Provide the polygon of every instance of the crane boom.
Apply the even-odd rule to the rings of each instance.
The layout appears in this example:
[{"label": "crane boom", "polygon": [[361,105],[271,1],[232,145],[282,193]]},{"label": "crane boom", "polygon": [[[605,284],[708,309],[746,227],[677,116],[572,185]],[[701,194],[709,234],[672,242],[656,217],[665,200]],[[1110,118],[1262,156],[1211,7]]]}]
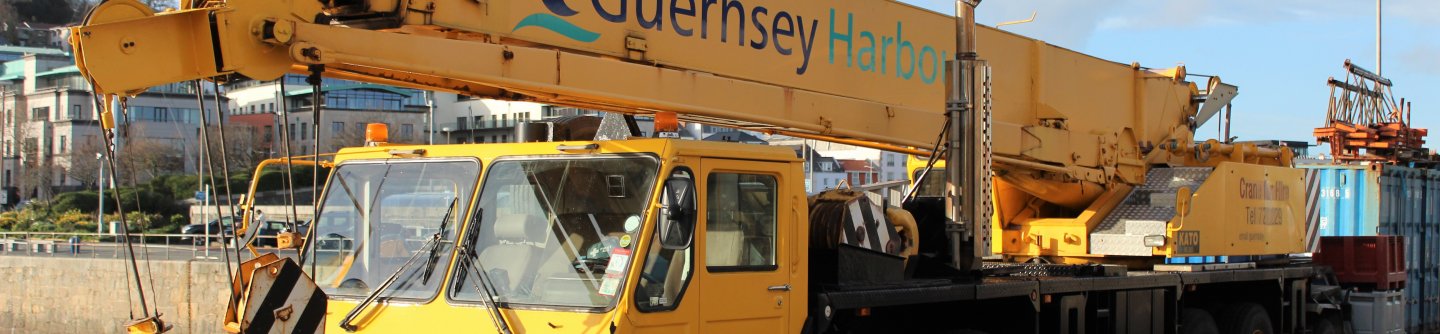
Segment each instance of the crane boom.
[{"label": "crane boom", "polygon": [[[439,90],[489,98],[516,99],[640,114],[671,110],[690,120],[763,131],[793,132],[815,138],[864,141],[888,148],[930,147],[944,122],[944,60],[954,59],[955,18],[893,1],[804,2],[765,0],[621,1],[548,1],[398,0],[336,1],[329,8],[316,1],[233,0],[183,4],[183,10],[154,14],[134,1],[110,1],[96,9],[74,35],[77,61],[101,94],[132,93],[160,84],[235,74],[266,81],[288,72],[304,72],[307,65],[325,65],[327,74],[348,79]],[[1059,48],[1028,38],[982,27],[977,31],[981,54],[1005,55],[990,60],[996,68],[997,141],[1020,140],[1020,127],[1086,114],[1084,128],[1117,128],[1111,122],[1138,130],[1139,141],[1169,137],[1170,128],[1193,111],[1194,87],[1180,76],[1152,73]],[[1015,150],[996,153],[1035,160]],[[1069,150],[1046,150],[1054,156],[1071,156]],[[1099,112],[1117,117],[1089,117]]]},{"label": "crane boom", "polygon": [[[467,248],[431,253],[431,267],[449,253],[459,257],[452,288],[425,273],[414,290],[449,291],[445,300],[414,308],[368,309],[411,263],[392,270],[371,264],[391,256],[374,247],[339,246],[331,264],[311,267],[311,274],[333,281],[320,289],[366,301],[330,300],[324,304],[353,310],[330,328],[413,331],[414,323],[441,324],[457,314],[450,302],[483,302],[493,306],[497,333],[545,324],[554,329],[619,327],[608,314],[548,309],[501,312],[502,304],[622,306],[603,311],[626,316],[625,325],[673,333],[679,327],[653,327],[692,315],[691,329],[749,318],[756,329],[825,330],[834,314],[827,284],[911,282],[904,272],[916,272],[918,285],[862,291],[871,296],[910,292],[899,304],[930,307],[937,299],[977,300],[988,283],[985,256],[998,252],[1006,262],[1124,264],[1138,268],[1177,257],[1293,254],[1306,250],[1305,173],[1291,167],[1292,152],[1212,140],[1195,142],[1195,129],[1228,104],[1239,90],[1211,76],[1204,89],[1189,81],[1185,68],[1155,69],[1105,60],[974,23],[975,0],[957,0],[957,16],[943,15],[890,0],[840,1],[730,0],[183,0],[181,9],[157,14],[135,0],[107,0],[71,33],[78,67],[105,98],[138,94],[152,86],[188,80],[277,79],[289,72],[503,99],[635,114],[675,115],[682,120],[935,156],[923,169],[944,168],[943,188],[916,175],[917,188],[895,220],[911,236],[905,243],[889,237],[877,211],[848,213],[855,229],[821,213],[820,196],[807,199],[809,174],[790,149],[680,140],[643,140],[405,146],[378,138],[337,153],[334,174],[379,184],[453,183],[450,202],[476,206],[465,230],[449,236],[447,212],[433,241]],[[268,302],[234,304],[226,328],[267,330],[283,313]],[[364,222],[313,225],[307,235],[394,238]],[[913,258],[852,256],[813,240],[883,248],[909,243]],[[680,299],[691,279],[740,315],[697,309],[695,298]],[[604,271],[591,271],[577,244],[610,249]],[[595,237],[566,232],[565,223],[583,213]],[[718,263],[756,270],[756,275],[707,275]],[[389,168],[454,169],[409,177],[395,177]],[[744,205],[765,206],[728,221],[712,217]],[[1009,289],[1028,311],[1041,291]],[[884,271],[884,277],[840,278],[832,272]],[[389,278],[372,290],[363,276],[384,272]],[[233,296],[254,299],[259,285],[233,289]],[[687,274],[696,260],[705,260],[706,275]],[[480,301],[457,293],[469,288],[486,292]],[[953,286],[970,297],[937,293]],[[554,203],[546,188],[568,195]],[[367,312],[395,312],[386,317],[359,316]],[[317,88],[314,124],[321,124]],[[354,212],[375,212],[356,204]]]},{"label": "crane boom", "polygon": [[[321,69],[326,76],[510,100],[520,100],[634,114],[673,112],[685,120],[928,155],[946,122],[946,63],[956,58],[956,26],[971,26],[955,18],[893,1],[672,0],[514,1],[490,0],[262,0],[186,1],[180,10],[156,14],[134,0],[113,0],[98,6],[72,35],[78,65],[101,94],[133,94],[159,84],[198,79],[224,80],[230,75],[270,81],[288,72],[307,73]],[[973,45],[989,69],[967,77],[973,109],[990,108],[990,128],[970,138],[992,156],[998,202],[1042,201],[1055,209],[1030,210],[1030,204],[997,209],[1001,223],[1049,217],[1068,217],[1142,183],[1153,166],[1216,166],[1223,161],[1289,167],[1290,152],[1217,142],[1195,143],[1194,130],[1209,117],[1196,115],[1228,104],[1236,90],[1213,77],[1203,90],[1189,80],[1185,68],[1156,69],[1112,62],[992,28],[976,26]]]},{"label": "crane boom", "polygon": [[[909,146],[929,146],[943,123],[942,59],[949,58],[953,33],[945,16],[887,0],[825,4],[759,0],[695,3],[697,7],[643,8],[662,2],[620,2],[613,6],[569,6],[561,1],[478,2],[466,0],[427,1],[427,6],[408,1],[370,1],[368,13],[349,13],[347,5],[325,10],[312,1],[238,1],[149,16],[132,8],[123,19],[111,8],[134,7],[126,1],[107,2],[75,33],[78,61],[102,93],[132,92],[163,83],[236,74],[259,80],[273,79],[299,65],[324,64],[327,71],[348,73],[350,79],[385,83],[404,82],[423,87],[485,97],[525,100],[633,113],[676,111],[686,118],[759,130],[792,130],[826,136]],[[853,44],[872,41],[890,48],[885,55]],[[317,16],[347,25],[313,23]],[[909,60],[896,63],[896,45]],[[852,32],[831,32],[832,24]],[[666,18],[652,26],[654,14]]]}]

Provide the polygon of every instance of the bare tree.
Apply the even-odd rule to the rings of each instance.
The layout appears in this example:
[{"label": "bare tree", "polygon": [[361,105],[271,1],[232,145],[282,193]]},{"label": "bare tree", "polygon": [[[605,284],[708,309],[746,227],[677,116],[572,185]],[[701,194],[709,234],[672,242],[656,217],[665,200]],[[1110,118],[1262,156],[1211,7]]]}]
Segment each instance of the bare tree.
[{"label": "bare tree", "polygon": [[14,184],[17,188],[21,198],[48,198],[52,192],[51,186],[54,161],[50,150],[45,146],[46,142],[38,135],[48,132],[43,129],[51,125],[47,122],[30,122],[32,113],[16,109],[12,111],[12,123],[8,125],[5,140],[11,143],[15,155],[19,158],[16,165]]},{"label": "bare tree", "polygon": [[143,137],[132,137],[125,142],[117,154],[119,168],[128,172],[132,181],[137,183],[142,180],[146,180],[163,175],[183,173],[184,163],[182,151],[171,143],[166,141]]},{"label": "bare tree", "polygon": [[[225,127],[224,150],[226,162],[232,172],[243,171],[251,171],[261,161],[266,158],[269,152],[265,147],[264,130],[254,125],[235,123],[227,123]],[[222,154],[221,145],[220,130],[218,126],[210,126],[208,140],[211,154],[218,155]]]},{"label": "bare tree", "polygon": [[72,151],[65,157],[69,165],[68,172],[70,177],[80,182],[83,188],[91,188],[95,186],[99,176],[101,163],[97,156],[103,151],[102,143],[94,141],[77,141]]}]

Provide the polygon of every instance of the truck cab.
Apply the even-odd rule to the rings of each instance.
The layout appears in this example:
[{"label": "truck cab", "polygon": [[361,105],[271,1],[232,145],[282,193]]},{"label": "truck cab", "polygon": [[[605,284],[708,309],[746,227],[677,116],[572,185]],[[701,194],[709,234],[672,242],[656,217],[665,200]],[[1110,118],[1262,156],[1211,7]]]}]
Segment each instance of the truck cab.
[{"label": "truck cab", "polygon": [[[799,332],[806,319],[806,213],[801,162],[789,148],[669,139],[641,139],[616,141],[358,147],[340,151],[323,197],[314,234],[325,241],[323,247],[308,247],[305,268],[330,298],[325,327],[340,332],[345,325],[357,332],[412,331],[503,327],[522,332],[574,332],[624,328],[635,333],[726,332]],[[343,317],[372,293],[379,297],[350,320]],[[497,307],[504,322],[497,322],[489,305]],[[429,232],[418,239],[413,231]]]}]

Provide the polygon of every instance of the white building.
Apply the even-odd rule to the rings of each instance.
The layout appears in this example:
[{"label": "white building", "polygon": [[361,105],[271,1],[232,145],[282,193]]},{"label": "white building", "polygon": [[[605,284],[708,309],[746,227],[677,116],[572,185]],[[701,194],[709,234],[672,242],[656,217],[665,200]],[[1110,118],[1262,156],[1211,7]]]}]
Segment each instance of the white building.
[{"label": "white building", "polygon": [[827,156],[807,146],[789,146],[794,149],[798,157],[807,161],[804,172],[807,176],[805,185],[807,194],[814,194],[839,187],[847,179],[847,175],[843,167],[837,159]]},{"label": "white building", "polygon": [[907,157],[905,154],[855,146],[814,140],[806,140],[792,137],[778,136],[773,136],[770,140],[771,145],[802,146],[807,145],[822,155],[836,159],[847,160],[866,160],[879,167],[880,182],[908,179],[905,166]]},{"label": "white building", "polygon": [[547,117],[547,112],[554,112],[552,107],[535,103],[479,99],[461,95],[442,93],[436,93],[435,98],[435,119],[436,143],[497,143],[514,141],[515,126],[521,122],[540,120]]},{"label": "white building", "polygon": [[[14,60],[4,62],[0,77],[0,104],[3,108],[3,124],[0,128],[0,140],[3,144],[3,170],[0,174],[0,184],[17,191],[20,198],[3,204],[16,204],[20,199],[47,198],[56,193],[90,187],[98,182],[98,161],[95,156],[102,146],[99,118],[89,86],[69,56],[46,53],[26,54]],[[121,173],[121,178],[143,181],[159,175],[194,172],[195,162],[184,157],[194,156],[198,146],[199,110],[191,84],[174,84],[156,87],[128,100],[127,109],[115,115],[121,150],[137,150],[121,156],[121,162],[132,168]],[[212,102],[216,96],[209,93],[205,99]]]},{"label": "white building", "polygon": [[[316,130],[312,105],[314,89],[299,75],[285,75],[282,80],[270,81],[244,80],[226,83],[224,93],[229,99],[228,110],[232,124],[249,126],[261,135],[260,144],[266,156],[277,157],[284,153],[278,143],[288,136],[291,155],[306,155],[316,153],[315,145],[317,138],[321,145],[319,153],[333,152],[341,148],[363,145],[366,124],[383,123],[388,125],[391,143],[427,143],[428,94],[419,90],[325,78],[321,86],[321,119],[318,131]],[[288,131],[283,137],[281,130]]]}]

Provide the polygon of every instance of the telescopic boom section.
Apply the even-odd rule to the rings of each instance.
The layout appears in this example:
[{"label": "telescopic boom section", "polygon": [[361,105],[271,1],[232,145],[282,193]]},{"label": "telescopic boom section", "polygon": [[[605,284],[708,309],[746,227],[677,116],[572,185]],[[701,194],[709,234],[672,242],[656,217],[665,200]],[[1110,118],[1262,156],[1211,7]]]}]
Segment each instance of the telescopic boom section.
[{"label": "telescopic boom section", "polygon": [[[204,1],[202,6],[155,14],[134,0],[110,0],[97,7],[72,35],[79,67],[104,94],[132,94],[157,85],[181,81],[239,76],[269,81],[289,72],[306,73],[307,65],[324,65],[324,76],[510,100],[518,100],[634,114],[673,112],[684,120],[918,154],[929,154],[946,122],[946,61],[958,59],[956,37],[957,18],[888,0],[848,1],[744,0],[711,1],[447,0],[248,0]],[[1089,206],[1103,190],[1118,184],[1141,184],[1150,165],[1212,165],[1220,160],[1184,161],[1211,155],[1211,147],[1194,144],[1194,131],[1206,118],[1196,116],[1202,102],[1217,110],[1228,102],[1186,80],[1185,68],[1153,69],[1107,61],[992,28],[975,26],[972,44],[991,70],[966,77],[976,89],[969,103],[993,109],[986,150],[993,153],[996,176],[1046,201],[1077,210]],[[1259,149],[1264,164],[1289,165],[1289,160],[1277,152]]]},{"label": "telescopic boom section", "polygon": [[510,100],[523,100],[637,114],[673,110],[684,120],[840,140],[859,140],[879,148],[931,147],[944,122],[944,60],[953,59],[953,18],[891,1],[857,1],[837,2],[764,0],[675,2],[669,1],[481,1],[466,0],[406,1],[333,1],[330,9],[313,0],[270,1],[256,0],[208,1],[205,6],[155,14],[133,0],[112,0],[97,7],[73,35],[78,64],[102,94],[133,94],[158,84],[237,75],[267,81],[314,64],[325,64],[328,76]]}]

